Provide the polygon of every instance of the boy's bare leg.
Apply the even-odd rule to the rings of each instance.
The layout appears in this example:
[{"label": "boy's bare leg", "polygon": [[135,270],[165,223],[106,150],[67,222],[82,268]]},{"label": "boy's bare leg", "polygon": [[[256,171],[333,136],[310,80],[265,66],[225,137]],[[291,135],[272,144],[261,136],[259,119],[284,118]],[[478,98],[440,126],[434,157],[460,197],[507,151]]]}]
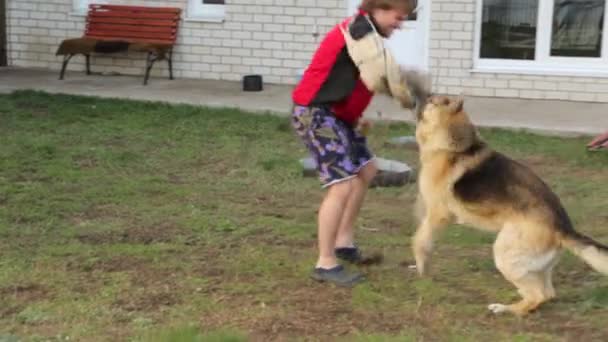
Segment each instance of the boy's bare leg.
[{"label": "boy's bare leg", "polygon": [[335,248],[347,247],[354,247],[354,224],[361,208],[366,194],[370,184],[378,171],[375,162],[371,161],[361,169],[357,177],[352,180],[352,188],[344,209],[338,228]]},{"label": "boy's bare leg", "polygon": [[352,191],[354,182],[358,177],[333,184],[329,187],[319,210],[318,219],[318,228],[319,258],[316,267],[319,268],[329,269],[338,265],[334,250],[336,245],[336,238],[339,224]]}]

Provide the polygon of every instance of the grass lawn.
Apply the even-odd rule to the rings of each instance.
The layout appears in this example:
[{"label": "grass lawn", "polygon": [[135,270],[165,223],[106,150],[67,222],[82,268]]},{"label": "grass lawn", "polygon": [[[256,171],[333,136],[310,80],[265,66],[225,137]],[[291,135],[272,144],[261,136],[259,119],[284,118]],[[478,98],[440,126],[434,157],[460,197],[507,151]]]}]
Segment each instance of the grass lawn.
[{"label": "grass lawn", "polygon": [[[450,227],[437,244],[430,278],[420,279],[407,266],[413,262],[409,242],[414,229],[411,212],[416,186],[371,189],[360,218],[358,243],[368,251],[383,251],[385,263],[365,269],[369,282],[350,290],[315,283],[307,277],[316,258],[316,212],[322,193],[316,178],[302,178],[298,159],[307,155],[284,117],[246,114],[240,111],[24,92],[0,96],[0,341],[239,341],[244,340],[439,341],[608,341],[608,279],[595,273],[576,258],[566,253],[554,276],[559,298],[525,319],[488,314],[488,303],[513,301],[519,297],[493,266],[491,251],[493,236],[463,227]],[[579,230],[608,244],[608,153],[585,153],[586,139],[553,138],[499,130],[481,130],[492,146],[533,167],[558,192]],[[371,146],[381,156],[417,164],[417,153],[384,145],[389,137],[413,133],[413,126],[395,123],[378,125],[371,131]]]}]

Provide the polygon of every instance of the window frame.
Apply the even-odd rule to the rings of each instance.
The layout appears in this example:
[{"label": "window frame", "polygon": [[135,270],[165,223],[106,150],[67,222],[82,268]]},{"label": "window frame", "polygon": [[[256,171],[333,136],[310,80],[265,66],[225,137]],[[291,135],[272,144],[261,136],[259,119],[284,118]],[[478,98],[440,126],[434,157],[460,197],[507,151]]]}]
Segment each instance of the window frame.
[{"label": "window frame", "polygon": [[608,77],[608,35],[606,31],[608,27],[608,0],[604,7],[604,21],[602,39],[601,57],[558,57],[550,55],[551,45],[553,13],[555,0],[534,0],[539,2],[537,21],[535,56],[534,60],[522,60],[491,58],[481,58],[481,32],[483,21],[483,4],[485,0],[476,1],[474,49],[473,71],[501,73],[548,74],[570,76],[601,76]]},{"label": "window frame", "polygon": [[187,20],[196,21],[202,21],[223,22],[225,18],[226,12],[226,4],[202,4],[203,0],[188,0],[187,15]]},{"label": "window frame", "polygon": [[88,12],[89,8],[89,5],[94,3],[97,4],[107,4],[109,0],[72,0],[72,10],[69,14],[76,16],[86,16]]},{"label": "window frame", "polygon": [[94,2],[94,0],[72,0],[72,13],[77,14],[85,14],[88,12],[88,8],[90,4]]}]

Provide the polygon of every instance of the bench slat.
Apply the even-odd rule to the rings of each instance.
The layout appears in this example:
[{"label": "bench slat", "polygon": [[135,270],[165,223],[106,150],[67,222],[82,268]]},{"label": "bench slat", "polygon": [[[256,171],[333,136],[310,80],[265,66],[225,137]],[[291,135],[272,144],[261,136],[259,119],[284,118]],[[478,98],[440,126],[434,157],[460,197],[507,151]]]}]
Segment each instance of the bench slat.
[{"label": "bench slat", "polygon": [[122,32],[130,32],[165,33],[165,34],[169,33],[174,34],[177,32],[177,28],[173,28],[169,30],[165,27],[148,26],[126,25],[109,24],[97,23],[91,23],[88,27],[89,32],[104,31],[116,31],[119,35],[121,31]]},{"label": "bench slat", "polygon": [[121,18],[103,17],[101,18],[97,18],[94,20],[87,21],[91,24],[119,24],[126,25],[149,26],[160,26],[177,27],[178,25],[176,21],[168,20],[151,20],[147,19],[143,20],[137,19]]},{"label": "bench slat", "polygon": [[170,7],[156,7],[134,6],[117,5],[97,4],[91,4],[88,8],[96,10],[102,9],[117,10],[133,10],[147,12],[167,12],[179,14],[182,11],[178,8]]},{"label": "bench slat", "polygon": [[122,11],[113,11],[109,12],[93,12],[89,14],[89,17],[93,19],[95,18],[104,17],[124,18],[137,19],[159,19],[176,20],[179,18],[176,14],[170,13],[137,13]]},{"label": "bench slat", "polygon": [[118,37],[115,35],[108,36],[102,35],[93,35],[86,38],[91,38],[103,41],[121,41],[131,43],[136,43],[157,44],[169,46],[174,44],[174,40],[162,40],[156,39],[140,38]]},{"label": "bench slat", "polygon": [[122,32],[111,30],[96,30],[88,35],[89,37],[100,36],[108,37],[125,38],[136,39],[140,38],[145,39],[152,39],[164,41],[173,41],[175,37],[173,34],[162,34],[155,32],[140,32],[120,31]]}]

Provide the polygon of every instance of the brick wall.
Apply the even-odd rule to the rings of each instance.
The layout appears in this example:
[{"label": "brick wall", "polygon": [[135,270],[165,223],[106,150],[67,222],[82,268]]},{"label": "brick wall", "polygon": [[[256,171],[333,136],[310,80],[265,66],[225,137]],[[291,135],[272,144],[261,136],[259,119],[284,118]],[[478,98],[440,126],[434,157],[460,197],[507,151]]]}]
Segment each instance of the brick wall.
[{"label": "brick wall", "polygon": [[[306,66],[317,43],[312,34],[316,31],[322,35],[347,14],[344,0],[229,0],[226,9],[226,20],[222,23],[191,21],[186,19],[181,23],[178,42],[174,55],[174,69],[176,77],[239,80],[244,74],[255,73],[262,74],[267,83],[294,83],[298,71]],[[61,58],[54,55],[60,40],[70,37],[78,37],[83,33],[84,17],[72,14],[72,0],[8,0],[8,9],[10,65],[28,67],[60,69]],[[131,54],[112,57],[96,55],[92,59],[93,72],[119,73],[141,75],[145,64],[144,55]],[[187,0],[109,0],[111,4],[187,7]],[[84,70],[83,57],[74,57],[69,66],[70,70]],[[167,75],[166,64],[158,61],[153,70],[153,75]]]},{"label": "brick wall", "polygon": [[540,99],[557,99],[566,100],[608,102],[608,78],[590,77],[578,77],[485,73],[472,73],[473,60],[476,0],[432,0],[429,64],[433,73],[436,91],[440,93],[480,96]]},{"label": "brick wall", "polygon": [[[253,73],[262,74],[267,82],[293,84],[298,71],[306,66],[317,43],[313,36],[315,30],[321,35],[346,15],[346,0],[228,0],[226,22],[220,23],[190,21],[186,19],[181,24],[174,66],[176,77],[239,80],[245,74]],[[476,0],[431,0],[432,5],[430,38],[429,65],[435,77],[435,91],[441,93],[504,97],[608,102],[608,78],[540,76],[512,74],[472,73]],[[9,65],[60,69],[61,59],[54,54],[61,39],[81,36],[85,17],[72,15],[72,0],[8,0]],[[98,56],[93,57],[93,71],[143,75],[144,55],[132,55]],[[187,0],[108,0],[113,4],[187,7]],[[153,76],[167,75],[165,63],[159,62],[153,70]],[[84,70],[83,59],[76,57],[70,64],[70,70]]]}]

